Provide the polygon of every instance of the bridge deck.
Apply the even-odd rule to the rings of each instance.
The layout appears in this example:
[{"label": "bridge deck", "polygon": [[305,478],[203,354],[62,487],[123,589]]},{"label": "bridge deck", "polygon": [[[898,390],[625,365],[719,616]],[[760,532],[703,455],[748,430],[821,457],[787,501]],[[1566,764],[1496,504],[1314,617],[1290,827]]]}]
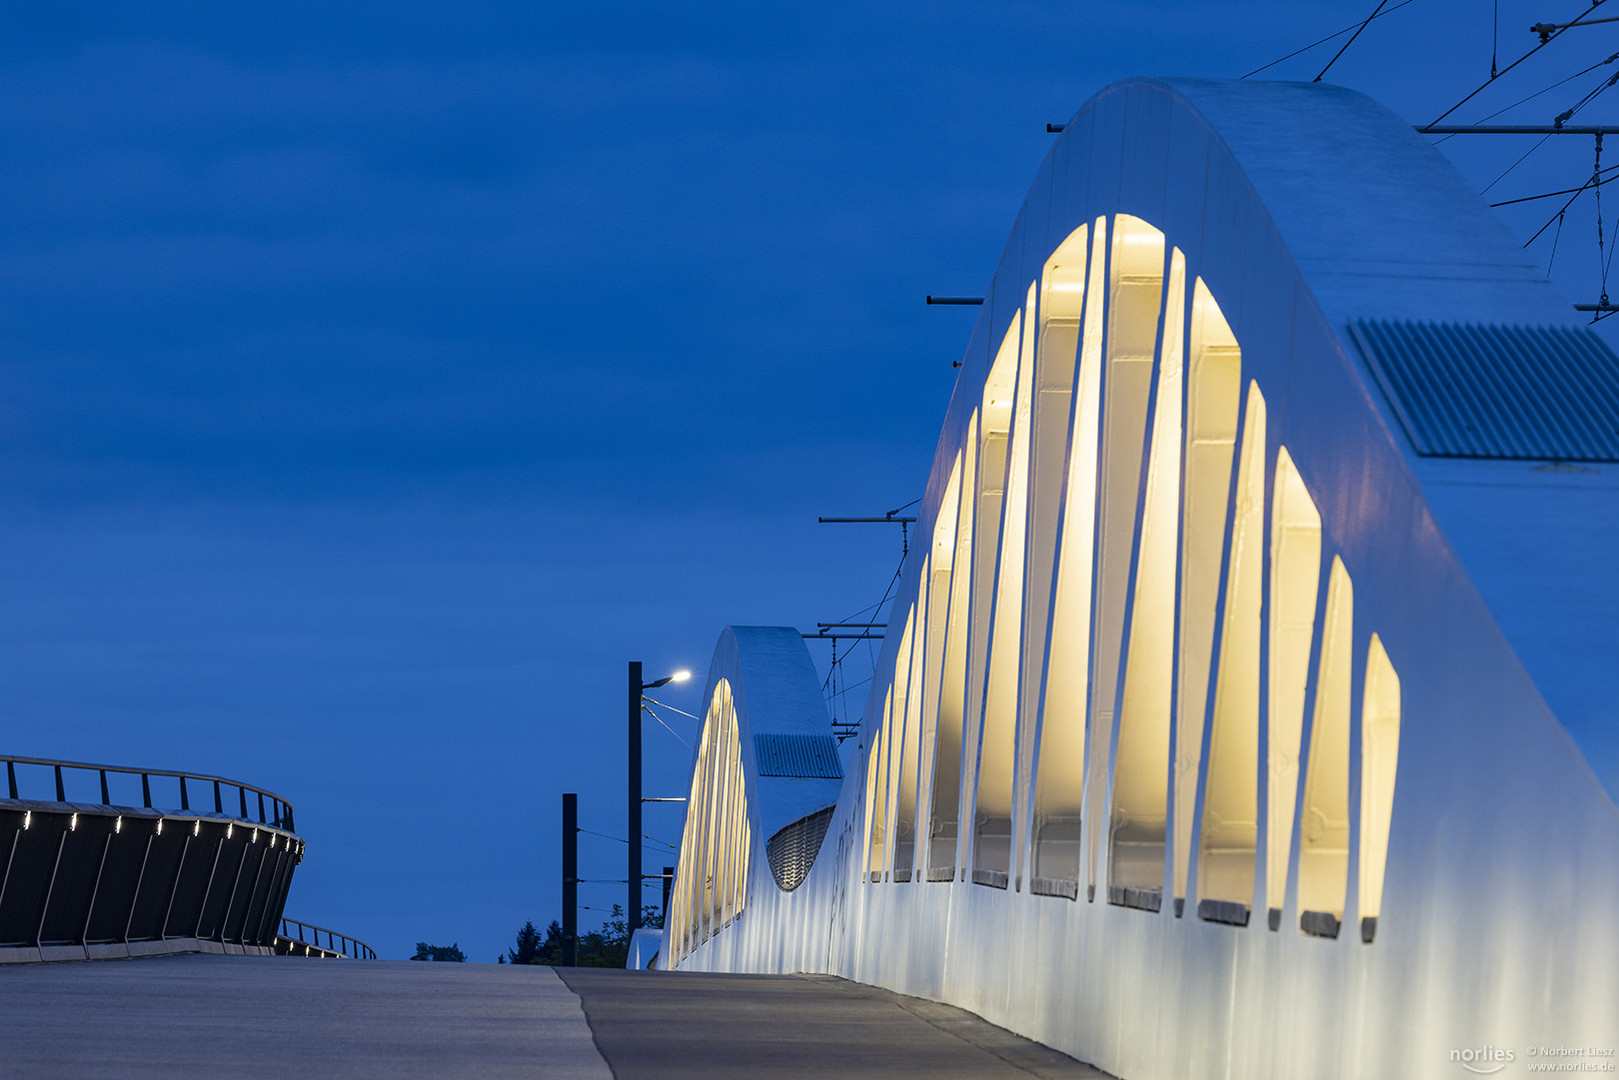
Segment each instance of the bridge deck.
[{"label": "bridge deck", "polygon": [[956,1009],[832,978],[639,973],[580,969],[555,974],[548,968],[374,961],[357,962],[238,956],[182,956],[138,960],[36,965],[0,969],[0,1072],[34,1078],[221,1076],[244,1077],[551,1077],[586,1080],[682,1076],[771,1076],[1092,1077],[1104,1075]]}]

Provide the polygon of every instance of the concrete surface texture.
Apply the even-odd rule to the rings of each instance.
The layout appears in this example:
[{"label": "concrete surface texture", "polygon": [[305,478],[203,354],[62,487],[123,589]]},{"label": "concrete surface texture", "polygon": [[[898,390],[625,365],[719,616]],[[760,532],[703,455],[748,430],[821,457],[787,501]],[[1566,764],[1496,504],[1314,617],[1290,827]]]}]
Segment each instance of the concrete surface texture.
[{"label": "concrete surface texture", "polygon": [[828,976],[670,973],[558,968],[558,974],[580,998],[598,1047],[619,1080],[657,1077],[784,1078],[807,1077],[926,1077],[936,1080],[1026,1077],[1103,1080],[1107,1075],[1049,1048],[1001,1029],[962,1009]]},{"label": "concrete surface texture", "polygon": [[557,974],[550,968],[378,961],[359,962],[270,957],[191,955],[131,960],[27,965],[0,969],[0,1077],[36,1080],[164,1077],[455,1078],[546,1077],[561,1080],[634,1080],[645,1077],[986,1077],[1099,1078],[1105,1075],[960,1010],[829,977],[716,975],[576,969]]},{"label": "concrete surface texture", "polygon": [[136,960],[19,966],[0,970],[0,1076],[36,1079],[199,1077],[487,1078],[540,1076],[562,1080],[607,1080],[613,1075],[597,1052],[577,998],[548,968],[376,961],[359,962],[268,957],[193,955]]}]

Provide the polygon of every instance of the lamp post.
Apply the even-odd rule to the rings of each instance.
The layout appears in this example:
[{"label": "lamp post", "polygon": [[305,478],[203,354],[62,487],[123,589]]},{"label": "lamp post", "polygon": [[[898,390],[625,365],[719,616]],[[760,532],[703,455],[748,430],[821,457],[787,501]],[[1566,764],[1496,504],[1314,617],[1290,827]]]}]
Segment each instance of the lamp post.
[{"label": "lamp post", "polygon": [[642,726],[643,692],[674,682],[683,682],[690,678],[690,672],[683,670],[651,682],[642,682],[642,662],[632,660],[628,665],[628,775],[627,779],[628,803],[628,855],[626,924],[630,934],[641,927],[642,847]]}]

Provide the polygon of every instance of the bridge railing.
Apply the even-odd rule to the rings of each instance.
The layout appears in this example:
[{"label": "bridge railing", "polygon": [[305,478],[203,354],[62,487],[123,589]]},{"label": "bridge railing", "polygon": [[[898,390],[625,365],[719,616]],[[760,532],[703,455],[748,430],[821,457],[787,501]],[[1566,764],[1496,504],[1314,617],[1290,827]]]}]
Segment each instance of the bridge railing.
[{"label": "bridge railing", "polygon": [[[211,813],[250,824],[264,825],[295,832],[292,807],[283,797],[263,788],[222,777],[188,772],[0,755],[6,766],[7,793],[11,800],[36,799],[43,801],[93,803],[174,810],[175,805],[154,804],[153,781],[177,781],[178,811]],[[112,788],[119,778],[128,778],[128,792],[132,796],[135,777],[139,777],[140,801],[113,798]],[[75,795],[83,794],[84,786],[98,781],[98,788],[90,789],[91,798],[69,798],[68,787],[73,786]],[[159,799],[163,788],[171,785],[159,784]],[[47,770],[43,778],[37,770]]]},{"label": "bridge railing", "polygon": [[339,957],[375,960],[377,956],[375,950],[366,943],[327,928],[289,918],[282,917],[280,939],[277,943],[277,952],[282,952],[284,943],[286,954],[299,955],[298,946],[304,946],[303,955],[334,955]]}]

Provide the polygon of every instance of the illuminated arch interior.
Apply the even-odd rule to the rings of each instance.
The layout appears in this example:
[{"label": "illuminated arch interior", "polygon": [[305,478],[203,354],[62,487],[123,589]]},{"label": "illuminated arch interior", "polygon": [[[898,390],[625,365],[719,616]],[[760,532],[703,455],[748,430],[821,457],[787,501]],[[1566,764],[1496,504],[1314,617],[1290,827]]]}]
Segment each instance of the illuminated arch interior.
[{"label": "illuminated arch interior", "polygon": [[[1058,532],[1062,510],[1063,477],[1068,453],[1075,373],[1080,344],[1087,269],[1088,227],[1081,225],[1057,247],[1043,269],[1039,286],[1039,339],[1033,343],[1034,382],[1028,546],[1022,602],[1022,639],[1026,644],[1018,693],[1016,787],[1026,793],[1039,740],[1041,691],[1044,678],[1051,592],[1057,559]],[[1016,804],[1024,819],[1016,822],[1017,879],[1038,873],[1025,860],[1025,835],[1032,827],[1024,811],[1025,799]]]},{"label": "illuminated arch interior", "polygon": [[1353,591],[1351,579],[1340,558],[1334,557],[1330,570],[1300,827],[1298,882],[1298,903],[1301,931],[1319,936],[1336,937],[1342,920],[1348,882],[1351,822],[1350,807],[1351,657],[1353,631]]},{"label": "illuminated arch interior", "polygon": [[1095,222],[1085,294],[1054,312],[1077,318],[1083,306],[1083,324],[1069,440],[1068,470],[1059,526],[1038,753],[1034,768],[1036,779],[1033,831],[1034,857],[1031,886],[1036,893],[1076,897],[1081,869],[1085,744],[1090,646],[1101,380],[1100,376],[1106,258],[1107,218]]},{"label": "illuminated arch interior", "polygon": [[958,454],[959,479],[952,482],[940,513],[941,521],[948,511],[955,516],[953,552],[950,562],[947,615],[935,617],[944,624],[943,656],[940,670],[931,791],[929,859],[928,880],[950,880],[955,876],[959,831],[963,728],[966,697],[967,648],[974,527],[973,516],[978,440],[978,413],[976,409],[969,420],[966,445]]},{"label": "illuminated arch interior", "polygon": [[1308,670],[1314,634],[1321,561],[1321,518],[1286,448],[1281,447],[1274,471],[1272,508],[1269,625],[1267,895],[1270,929],[1278,929],[1285,897],[1292,838]]},{"label": "illuminated arch interior", "polygon": [[1395,785],[1401,715],[1400,681],[1379,636],[1373,632],[1368,648],[1362,710],[1361,808],[1360,813],[1359,907],[1363,942],[1372,942],[1380,913]]},{"label": "illuminated arch interior", "polygon": [[1179,651],[1177,660],[1176,755],[1173,776],[1174,819],[1173,884],[1177,916],[1186,898],[1216,620],[1221,566],[1227,530],[1232,463],[1238,422],[1241,387],[1241,351],[1220,309],[1201,277],[1193,287],[1187,382],[1182,520]]},{"label": "illuminated arch interior", "polygon": [[[1011,871],[1011,858],[1014,764],[1018,692],[1022,658],[1021,631],[1030,482],[1030,453],[1035,365],[1032,361],[1033,317],[1020,318],[1022,328],[1001,521],[991,623],[975,807],[975,875],[1003,885]],[[1030,285],[1026,313],[1035,301],[1035,286]]]},{"label": "illuminated arch interior", "polygon": [[707,710],[688,802],[688,812],[681,845],[681,866],[693,872],[681,872],[681,887],[671,896],[670,925],[675,931],[670,938],[676,958],[687,954],[741,913],[746,906],[751,830],[748,817],[736,710],[730,683],[722,678],[716,685]]},{"label": "illuminated arch interior", "polygon": [[[866,764],[866,879],[952,881],[965,863],[975,884],[1022,889],[1052,897],[1093,900],[1100,884],[1108,902],[1153,913],[1170,887],[1177,918],[1191,895],[1203,920],[1244,927],[1256,902],[1279,928],[1296,842],[1299,928],[1308,935],[1335,937],[1356,868],[1363,940],[1372,940],[1380,910],[1398,752],[1399,680],[1378,636],[1370,636],[1360,714],[1359,860],[1350,862],[1353,598],[1348,569],[1331,548],[1303,468],[1275,439],[1261,386],[1243,378],[1242,349],[1207,283],[1189,273],[1186,256],[1149,223],[1123,215],[1075,229],[1055,250],[1002,337],[947,478],[897,647]],[[724,917],[726,895],[697,902],[710,920]],[[961,803],[972,808],[974,828],[961,835]]]},{"label": "illuminated arch interior", "polygon": [[1244,421],[1229,553],[1223,630],[1221,634],[1199,850],[1199,917],[1246,926],[1254,892],[1258,802],[1260,650],[1260,620],[1264,583],[1265,403],[1257,385],[1250,382]]},{"label": "illuminated arch interior", "polygon": [[[1008,464],[1011,459],[1011,438],[1017,389],[1019,340],[1023,317],[1021,311],[1007,330],[986,379],[980,416],[981,426],[971,604],[972,616],[968,639],[969,656],[967,698],[969,727],[963,730],[963,791],[977,795],[981,740],[987,716],[992,727],[1001,725],[1003,713],[1010,718],[1009,688],[1004,677],[990,692],[988,677],[996,666],[992,630],[1003,527]],[[995,882],[997,854],[1005,855],[1004,827],[986,822],[985,807],[974,797],[969,802],[975,816],[971,836],[974,848],[990,848],[974,855],[974,878]],[[1003,642],[999,668],[1005,670],[1007,652],[1016,650]],[[987,845],[978,841],[988,835]]]},{"label": "illuminated arch interior", "polygon": [[[947,744],[942,730],[946,724],[946,701],[953,707],[953,738],[947,746],[959,757],[959,693],[952,694],[953,679],[943,671],[947,654],[948,631],[953,624],[953,592],[954,568],[957,557],[962,476],[962,455],[957,453],[936,518],[924,581],[928,614],[925,624],[925,652],[922,669],[922,718],[921,745],[918,761],[918,843],[926,843],[926,849],[917,857],[918,873],[933,878],[942,863],[947,872],[953,872],[955,836],[942,840],[934,819],[938,809],[939,768],[935,758]],[[948,849],[948,854],[931,850],[935,847]],[[952,665],[959,678],[960,664]]]},{"label": "illuminated arch interior", "polygon": [[1159,910],[1165,873],[1178,520],[1181,458],[1183,322],[1185,290],[1185,259],[1177,248],[1171,258],[1154,404],[1146,491],[1142,509],[1133,601],[1116,752],[1109,836],[1109,900],[1115,904]]}]

